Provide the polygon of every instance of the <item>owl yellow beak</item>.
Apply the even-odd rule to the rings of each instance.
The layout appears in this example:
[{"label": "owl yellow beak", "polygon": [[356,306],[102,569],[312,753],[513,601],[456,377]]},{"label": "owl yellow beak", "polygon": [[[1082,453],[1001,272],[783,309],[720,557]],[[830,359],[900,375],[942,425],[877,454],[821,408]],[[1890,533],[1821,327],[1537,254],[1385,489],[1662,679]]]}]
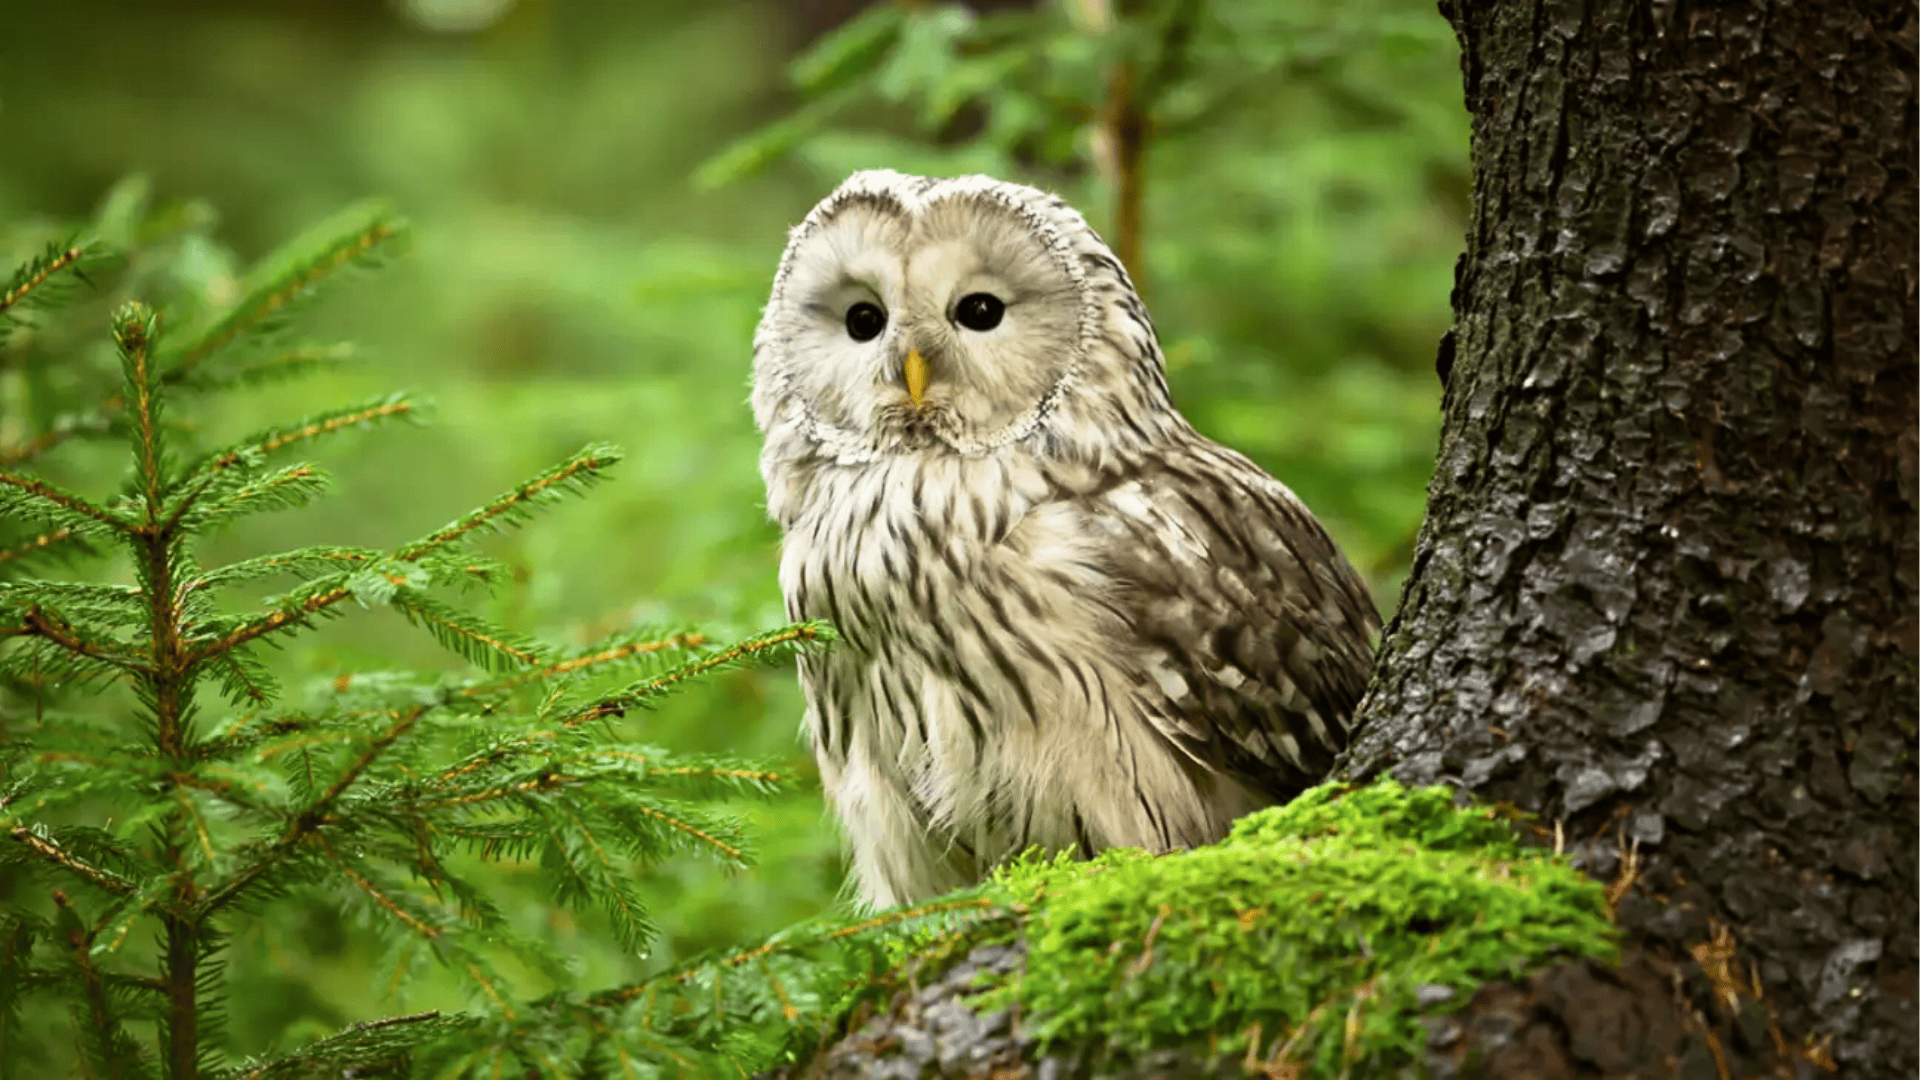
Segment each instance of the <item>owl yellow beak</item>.
[{"label": "owl yellow beak", "polygon": [[905,387],[916,408],[921,405],[930,379],[930,365],[917,349],[910,349],[903,366],[903,374]]}]

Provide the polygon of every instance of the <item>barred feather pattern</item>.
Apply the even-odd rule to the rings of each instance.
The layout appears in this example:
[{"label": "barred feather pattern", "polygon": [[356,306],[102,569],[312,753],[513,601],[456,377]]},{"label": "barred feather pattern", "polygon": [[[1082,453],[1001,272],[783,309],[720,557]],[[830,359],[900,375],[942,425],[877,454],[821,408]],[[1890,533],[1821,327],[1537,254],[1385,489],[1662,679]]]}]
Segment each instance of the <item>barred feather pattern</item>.
[{"label": "barred feather pattern", "polygon": [[[766,439],[761,462],[770,512],[784,530],[780,579],[791,617],[831,620],[843,640],[800,661],[810,741],[849,845],[858,895],[874,907],[915,901],[978,881],[995,864],[1034,845],[1053,850],[1137,846],[1160,852],[1215,841],[1246,811],[1284,800],[1326,775],[1366,679],[1380,622],[1363,583],[1301,501],[1246,458],[1197,434],[1172,405],[1153,325],[1123,269],[1084,220],[1056,196],[979,176],[940,181],[875,171],[855,175],[796,228],[756,340],[754,409]],[[950,324],[956,296],[985,289],[1006,294],[1009,326],[972,336]],[[844,340],[847,297],[867,294],[888,309],[888,333],[870,344]],[[926,354],[936,374],[923,402],[901,390],[900,358],[911,348]]]}]

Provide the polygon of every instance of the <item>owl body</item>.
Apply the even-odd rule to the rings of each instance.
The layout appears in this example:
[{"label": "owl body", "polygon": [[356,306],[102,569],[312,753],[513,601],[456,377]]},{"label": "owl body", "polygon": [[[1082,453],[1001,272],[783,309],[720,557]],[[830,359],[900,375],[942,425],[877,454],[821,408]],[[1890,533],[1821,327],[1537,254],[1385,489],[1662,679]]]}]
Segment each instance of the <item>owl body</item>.
[{"label": "owl body", "polygon": [[1043,192],[978,176],[942,181],[878,172],[856,174],[795,230],[756,339],[754,410],[766,439],[761,462],[770,512],[784,530],[780,580],[791,617],[832,621],[843,640],[800,662],[809,736],[830,802],[848,838],[859,894],[874,907],[913,901],[977,881],[994,865],[1025,849],[1181,848],[1218,840],[1237,816],[1294,794],[1326,773],[1365,680],[1378,620],[1363,584],[1297,498],[1243,457],[1197,435],[1172,406],[1151,322],[1120,265],[1077,213]]}]

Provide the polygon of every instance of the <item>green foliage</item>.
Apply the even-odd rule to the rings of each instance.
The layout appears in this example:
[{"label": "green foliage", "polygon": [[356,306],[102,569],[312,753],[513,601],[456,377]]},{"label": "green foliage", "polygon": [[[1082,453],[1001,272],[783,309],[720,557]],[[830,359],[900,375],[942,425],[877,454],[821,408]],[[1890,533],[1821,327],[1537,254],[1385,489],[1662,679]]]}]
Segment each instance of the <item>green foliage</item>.
[{"label": "green foliage", "polygon": [[[173,399],[243,384],[281,343],[290,310],[350,267],[371,265],[405,230],[388,211],[364,207],[338,217],[268,258],[226,309],[176,314],[133,298],[116,303],[109,319],[119,387],[96,392],[95,422],[30,431],[3,452],[0,635],[0,860],[11,894],[0,912],[0,1075],[75,1047],[83,1070],[100,1076],[285,1077],[395,1072],[426,1048],[444,1076],[490,1071],[497,1058],[536,1068],[543,1047],[574,1039],[573,1016],[524,1006],[502,965],[513,962],[570,987],[577,972],[546,941],[517,931],[499,904],[492,867],[530,865],[549,904],[605,918],[621,948],[643,953],[659,932],[635,882],[666,859],[691,852],[739,869],[750,853],[732,800],[769,793],[788,777],[729,755],[676,754],[619,735],[608,724],[714,672],[786,658],[829,639],[826,627],[800,623],[719,646],[699,632],[619,633],[563,650],[459,605],[458,593],[506,576],[474,543],[596,483],[622,455],[593,444],[419,538],[387,549],[322,545],[206,566],[199,555],[207,534],[253,514],[302,506],[324,490],[323,472],[276,459],[325,436],[416,412],[405,396],[323,412],[204,453],[172,415]],[[240,1064],[231,1063],[224,1029],[230,935],[303,899],[350,913],[393,951],[396,977],[430,958],[472,985],[474,1010],[390,1017]],[[262,652],[351,609],[392,608],[466,662],[450,673],[347,672],[289,701]],[[27,261],[4,298],[21,336],[44,332],[79,293],[55,287],[96,246],[90,240]],[[116,495],[93,499],[37,476],[74,435],[118,433],[126,437],[128,469]],[[719,1038],[696,1031],[673,1043],[618,1031],[592,1039],[591,1056],[631,1055],[660,1067]],[[117,559],[132,583],[41,576],[48,554],[79,543]],[[252,601],[234,591],[270,577],[293,579],[283,593]],[[69,1011],[70,1025],[40,1023],[49,1006]]]}]

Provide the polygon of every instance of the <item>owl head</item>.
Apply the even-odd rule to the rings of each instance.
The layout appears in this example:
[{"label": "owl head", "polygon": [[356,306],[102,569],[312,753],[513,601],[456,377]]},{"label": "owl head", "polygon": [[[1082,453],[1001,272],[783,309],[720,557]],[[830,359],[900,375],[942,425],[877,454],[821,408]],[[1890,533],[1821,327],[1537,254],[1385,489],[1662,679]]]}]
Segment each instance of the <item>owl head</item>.
[{"label": "owl head", "polygon": [[1060,457],[1104,457],[1186,428],[1167,396],[1163,361],[1149,318],[1117,257],[1077,212],[1051,193],[982,176],[934,179],[876,170],[855,173],[794,228],[755,339],[753,407],[767,441],[763,464],[808,456],[854,463],[896,454],[979,455],[1020,450]]}]

